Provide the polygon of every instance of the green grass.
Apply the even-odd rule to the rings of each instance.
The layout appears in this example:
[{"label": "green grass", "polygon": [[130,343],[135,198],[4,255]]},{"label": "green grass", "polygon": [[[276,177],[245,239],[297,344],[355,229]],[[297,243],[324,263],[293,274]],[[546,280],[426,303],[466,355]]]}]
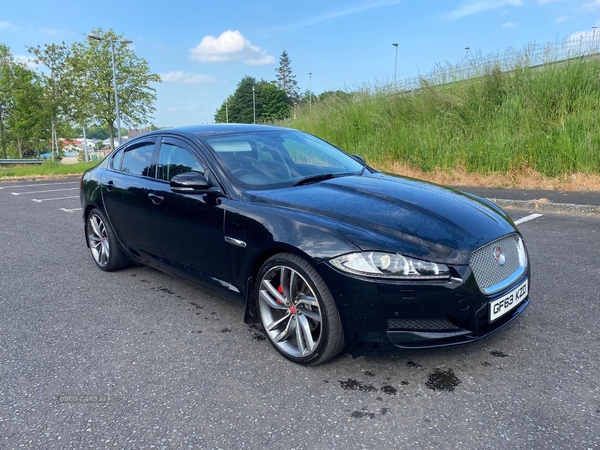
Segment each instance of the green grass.
[{"label": "green grass", "polygon": [[423,82],[421,88],[411,92],[395,92],[388,86],[362,88],[347,99],[335,98],[313,103],[311,108],[303,108],[291,126],[319,136],[343,148],[350,153],[358,153],[373,165],[384,168],[391,163],[399,162],[424,171],[463,169],[476,174],[508,173],[524,169],[532,170],[550,178],[570,173],[600,174],[600,61],[579,59],[538,68],[518,67],[508,73],[489,66],[481,69],[482,76],[468,80],[434,86]]},{"label": "green grass", "polygon": [[[440,84],[445,80],[453,78],[446,74],[436,82],[422,82],[420,88],[409,92],[397,92],[390,86],[362,87],[348,96],[333,96],[300,108],[296,119],[286,125],[307,131],[331,142],[351,153],[361,154],[371,165],[384,169],[399,163],[427,172],[441,169],[450,172],[458,169],[475,174],[514,174],[521,171],[533,171],[547,177],[557,177],[575,173],[600,175],[600,58],[585,59],[581,58],[534,68],[519,65],[506,73],[488,64],[476,69],[482,75],[468,80]],[[41,175],[78,174],[97,163],[66,165],[48,162],[38,166],[0,167],[0,177]]]},{"label": "green grass", "polygon": [[86,170],[95,166],[100,162],[96,161],[86,163],[84,162],[73,164],[61,164],[57,162],[47,161],[39,165],[28,165],[6,166],[0,167],[0,178],[9,177],[45,176],[76,174],[81,174]]}]

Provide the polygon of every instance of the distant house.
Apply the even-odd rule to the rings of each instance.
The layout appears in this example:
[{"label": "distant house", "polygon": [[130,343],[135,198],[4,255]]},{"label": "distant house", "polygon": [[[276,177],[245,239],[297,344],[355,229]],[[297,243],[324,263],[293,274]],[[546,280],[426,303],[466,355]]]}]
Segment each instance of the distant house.
[{"label": "distant house", "polygon": [[137,129],[133,129],[129,128],[128,131],[128,139],[130,139],[146,133],[152,131],[152,127],[150,126],[151,127]]},{"label": "distant house", "polygon": [[[106,138],[108,139],[103,140],[104,147],[102,148],[110,148],[111,144],[111,142],[110,138]],[[114,138],[114,143],[115,147],[118,147],[119,145],[118,138],[116,135]],[[130,136],[122,136],[121,139],[124,144],[128,139],[129,141]]]},{"label": "distant house", "polygon": [[79,146],[83,145],[81,141],[74,139],[59,139],[59,145],[63,151],[67,152],[72,151],[77,151],[81,149],[77,146]]}]

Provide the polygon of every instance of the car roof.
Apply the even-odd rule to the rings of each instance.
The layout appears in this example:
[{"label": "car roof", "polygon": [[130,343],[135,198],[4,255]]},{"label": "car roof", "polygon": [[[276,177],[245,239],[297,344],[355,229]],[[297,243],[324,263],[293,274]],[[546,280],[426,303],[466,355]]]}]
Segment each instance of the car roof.
[{"label": "car roof", "polygon": [[285,130],[285,128],[267,125],[249,124],[211,124],[207,125],[198,125],[170,128],[151,132],[151,134],[175,134],[194,135],[197,137],[202,137],[221,134],[228,134],[250,132],[256,132],[278,130]]}]

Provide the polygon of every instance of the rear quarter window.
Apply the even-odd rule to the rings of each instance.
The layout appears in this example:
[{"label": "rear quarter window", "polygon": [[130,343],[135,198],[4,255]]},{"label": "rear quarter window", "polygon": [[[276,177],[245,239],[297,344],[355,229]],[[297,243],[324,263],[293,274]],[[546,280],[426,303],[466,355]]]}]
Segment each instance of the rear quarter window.
[{"label": "rear quarter window", "polygon": [[126,149],[123,153],[121,165],[119,171],[138,176],[154,176],[155,168],[152,163],[152,158],[155,144],[152,142]]}]

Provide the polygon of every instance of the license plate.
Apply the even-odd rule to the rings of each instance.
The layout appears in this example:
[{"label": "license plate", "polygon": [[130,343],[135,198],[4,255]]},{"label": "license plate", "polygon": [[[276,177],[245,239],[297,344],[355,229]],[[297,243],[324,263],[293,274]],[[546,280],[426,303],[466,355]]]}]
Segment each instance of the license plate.
[{"label": "license plate", "polygon": [[495,300],[490,303],[489,317],[489,321],[492,322],[499,318],[513,309],[526,299],[528,294],[528,282],[526,279],[521,285],[506,295],[500,298]]}]

